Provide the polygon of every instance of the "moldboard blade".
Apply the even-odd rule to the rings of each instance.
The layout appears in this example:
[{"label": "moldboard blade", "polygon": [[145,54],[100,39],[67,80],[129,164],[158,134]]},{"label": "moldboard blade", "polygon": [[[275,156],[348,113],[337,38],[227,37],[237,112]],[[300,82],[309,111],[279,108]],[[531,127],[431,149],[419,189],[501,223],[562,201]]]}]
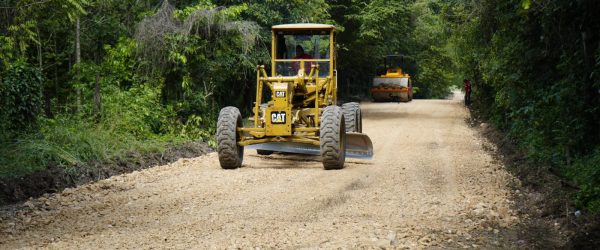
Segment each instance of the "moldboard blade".
[{"label": "moldboard blade", "polygon": [[373,147],[372,143],[370,139],[366,134],[349,132],[346,135],[346,157],[353,158],[372,159],[373,155]]},{"label": "moldboard blade", "polygon": [[[254,144],[245,147],[248,149],[252,149],[265,150],[277,152],[295,153],[299,154],[316,155],[320,155],[320,147],[316,145],[291,142],[268,142],[270,143]],[[351,158],[372,159],[373,155],[373,148],[371,140],[367,135],[359,133],[346,133],[346,157]]]},{"label": "moldboard blade", "polygon": [[319,146],[314,145],[310,144],[297,143],[293,142],[268,142],[270,143],[255,144],[247,146],[245,148],[252,149],[265,150],[277,152],[296,153],[300,154],[315,155],[320,155],[320,150]]}]

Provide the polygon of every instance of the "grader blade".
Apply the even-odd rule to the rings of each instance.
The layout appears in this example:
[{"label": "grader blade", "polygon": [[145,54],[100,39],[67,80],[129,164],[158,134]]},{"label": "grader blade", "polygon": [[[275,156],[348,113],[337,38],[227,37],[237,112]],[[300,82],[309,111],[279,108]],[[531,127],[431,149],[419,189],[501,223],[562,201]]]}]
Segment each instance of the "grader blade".
[{"label": "grader blade", "polygon": [[295,153],[299,154],[314,155],[320,155],[320,150],[319,146],[315,145],[299,143],[291,142],[268,142],[270,143],[254,144],[245,147],[249,149],[266,150],[276,152]]},{"label": "grader blade", "polygon": [[[373,148],[371,140],[366,134],[356,133],[346,133],[346,158],[372,159],[373,155]],[[245,147],[249,149],[265,150],[277,152],[295,153],[299,154],[314,155],[320,155],[320,150],[319,146],[315,145],[290,142],[271,142],[269,143],[256,144],[247,146]]]},{"label": "grader blade", "polygon": [[346,157],[353,158],[368,159],[372,159],[373,155],[373,147],[372,143],[370,139],[366,134],[349,132],[350,133],[346,133]]}]

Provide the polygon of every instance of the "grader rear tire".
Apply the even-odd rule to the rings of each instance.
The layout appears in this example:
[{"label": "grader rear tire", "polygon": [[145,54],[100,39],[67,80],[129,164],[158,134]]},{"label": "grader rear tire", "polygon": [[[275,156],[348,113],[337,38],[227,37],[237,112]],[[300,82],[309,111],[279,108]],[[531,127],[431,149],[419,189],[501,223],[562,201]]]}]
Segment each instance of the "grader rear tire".
[{"label": "grader rear tire", "polygon": [[325,109],[321,118],[320,131],[320,151],[324,168],[325,170],[341,169],[344,167],[345,157],[345,151],[346,135],[344,115],[341,108],[337,106],[327,106]]},{"label": "grader rear tire", "polygon": [[242,127],[242,118],[239,110],[235,107],[226,107],[220,110],[217,127],[217,147],[219,160],[220,164],[223,169],[235,169],[241,166],[243,159],[244,147],[237,144],[240,135],[237,131],[237,128]]},{"label": "grader rear tire", "polygon": [[342,105],[342,109],[344,116],[345,120],[346,132],[355,132],[362,133],[362,115],[360,107],[360,104],[355,102],[350,102],[352,103],[346,103]]}]

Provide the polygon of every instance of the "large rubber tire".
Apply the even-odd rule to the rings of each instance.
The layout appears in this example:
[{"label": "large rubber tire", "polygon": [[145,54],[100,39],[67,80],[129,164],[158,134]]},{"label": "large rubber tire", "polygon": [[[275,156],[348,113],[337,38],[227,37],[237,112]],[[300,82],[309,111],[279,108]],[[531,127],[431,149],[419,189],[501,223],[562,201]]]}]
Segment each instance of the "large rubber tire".
[{"label": "large rubber tire", "polygon": [[219,160],[220,164],[223,169],[235,169],[241,167],[243,160],[244,146],[239,146],[237,142],[240,140],[237,128],[242,127],[242,118],[239,110],[235,107],[226,107],[220,110],[217,126],[217,147]]},{"label": "large rubber tire", "polygon": [[324,111],[321,118],[320,131],[320,151],[323,165],[325,170],[340,169],[344,168],[345,156],[345,145],[346,141],[344,116],[341,108],[337,106],[327,106]]},{"label": "large rubber tire", "polygon": [[349,102],[351,103],[346,103],[342,105],[342,110],[345,120],[346,132],[355,132],[362,133],[362,115],[360,107],[360,104],[355,102]]}]

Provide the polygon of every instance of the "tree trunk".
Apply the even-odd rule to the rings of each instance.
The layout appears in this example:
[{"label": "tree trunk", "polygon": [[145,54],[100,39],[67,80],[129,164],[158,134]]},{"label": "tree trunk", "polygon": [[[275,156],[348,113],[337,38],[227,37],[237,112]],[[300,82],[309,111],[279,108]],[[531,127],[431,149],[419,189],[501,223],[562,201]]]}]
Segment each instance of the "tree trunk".
[{"label": "tree trunk", "polygon": [[[51,103],[50,92],[46,86],[43,87],[44,91],[44,109],[46,117],[50,118],[54,117],[53,116],[51,109]],[[39,31],[39,29],[36,25],[36,29],[38,41],[37,45],[38,61],[38,66],[41,73],[43,74],[43,68],[42,47],[42,40]]]},{"label": "tree trunk", "polygon": [[97,122],[100,120],[101,116],[101,105],[102,99],[101,101],[100,86],[100,76],[98,72],[96,75],[96,78],[94,90],[94,115]]},{"label": "tree trunk", "polygon": [[42,40],[39,31],[39,29],[36,25],[36,30],[38,41],[37,45],[38,59],[39,68],[40,72],[43,72],[43,67],[42,50]]},{"label": "tree trunk", "polygon": [[52,118],[54,117],[51,109],[51,99],[49,91],[46,91],[46,93],[44,93],[44,104],[45,102],[44,108],[45,114],[47,118]]},{"label": "tree trunk", "polygon": [[[58,73],[59,67],[57,63],[55,63],[54,66],[54,88],[53,90],[54,96],[56,99],[57,106],[60,106],[61,102],[59,94],[59,88]],[[58,54],[57,49],[58,48],[57,45],[56,36],[54,36],[54,40],[53,38],[54,44],[53,52],[56,56],[57,52]]]},{"label": "tree trunk", "polygon": [[[80,46],[80,18],[78,17],[76,21],[76,46],[75,50],[76,58],[76,73],[77,83],[80,84],[81,77],[80,74],[81,53]],[[81,91],[79,87],[76,87],[76,106],[75,111],[78,112],[81,106]]]}]

